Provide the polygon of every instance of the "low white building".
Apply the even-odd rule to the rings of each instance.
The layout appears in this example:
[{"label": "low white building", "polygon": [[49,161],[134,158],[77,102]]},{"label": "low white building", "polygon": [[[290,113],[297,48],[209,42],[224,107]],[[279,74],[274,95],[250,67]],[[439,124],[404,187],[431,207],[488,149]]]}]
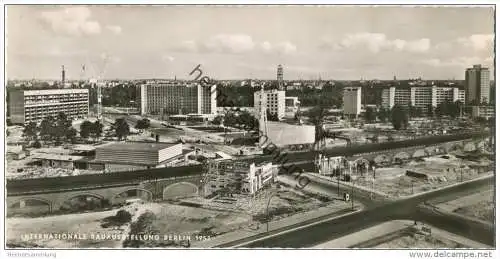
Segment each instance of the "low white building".
[{"label": "low white building", "polygon": [[233,194],[254,194],[260,190],[265,186],[274,182],[276,178],[277,172],[276,168],[269,162],[257,165],[254,163],[239,162],[231,160],[211,161],[207,164],[204,180],[204,192],[205,196],[211,195],[218,191],[222,191]]},{"label": "low white building", "polygon": [[361,87],[346,87],[345,89],[344,87],[343,100],[343,104],[344,106],[343,111],[345,115],[356,116],[358,116],[361,112]]}]

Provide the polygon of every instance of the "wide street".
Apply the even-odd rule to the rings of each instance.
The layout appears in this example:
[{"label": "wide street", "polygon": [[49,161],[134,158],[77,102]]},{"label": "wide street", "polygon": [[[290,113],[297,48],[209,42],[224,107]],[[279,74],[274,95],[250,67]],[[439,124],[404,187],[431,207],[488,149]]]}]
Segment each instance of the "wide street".
[{"label": "wide street", "polygon": [[288,231],[282,234],[277,234],[266,238],[258,237],[254,239],[256,241],[244,240],[239,240],[224,244],[219,247],[247,247],[300,248],[309,247],[370,227],[388,220],[403,219],[416,220],[430,224],[445,230],[471,239],[483,243],[494,246],[494,229],[482,226],[481,224],[471,224],[471,222],[455,218],[451,218],[438,212],[433,212],[418,206],[425,202],[438,198],[442,201],[446,198],[451,200],[466,194],[470,193],[483,186],[494,182],[494,177],[483,179],[465,183],[414,196],[407,199],[368,204],[364,199],[365,204],[370,206],[364,210],[353,214],[333,219],[328,221],[313,225],[309,225],[303,228],[297,228]]}]

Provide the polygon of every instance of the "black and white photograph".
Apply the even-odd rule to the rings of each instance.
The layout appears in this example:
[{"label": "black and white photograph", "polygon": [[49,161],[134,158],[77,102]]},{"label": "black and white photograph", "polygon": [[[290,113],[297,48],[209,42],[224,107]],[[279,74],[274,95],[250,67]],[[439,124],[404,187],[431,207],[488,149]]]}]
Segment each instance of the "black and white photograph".
[{"label": "black and white photograph", "polygon": [[232,250],[297,249],[352,252],[373,251],[402,250],[400,258],[494,258],[496,246],[495,203],[495,87],[495,5],[362,5],[264,4],[212,5],[208,2],[196,5],[139,3],[75,4],[68,3],[4,4],[4,159],[5,163],[4,248],[9,257],[21,258],[20,251],[43,251],[33,257],[54,257],[60,250],[152,250]]}]

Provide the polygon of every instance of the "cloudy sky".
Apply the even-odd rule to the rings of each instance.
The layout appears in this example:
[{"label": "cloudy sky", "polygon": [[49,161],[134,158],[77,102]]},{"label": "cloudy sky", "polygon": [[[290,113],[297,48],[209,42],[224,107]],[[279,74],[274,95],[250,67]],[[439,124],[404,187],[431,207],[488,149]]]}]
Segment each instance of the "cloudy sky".
[{"label": "cloudy sky", "polygon": [[[381,79],[417,77],[428,79],[463,79],[465,68],[477,63],[493,67],[494,10],[490,8],[443,7],[439,8],[383,7],[319,7],[249,6],[239,7],[111,6],[8,6],[7,11],[7,75],[9,79],[22,78],[59,79],[61,65],[65,65],[68,79],[76,79],[93,77],[130,79],[137,78],[190,78],[189,74],[196,65],[200,63],[205,74],[216,79],[259,78],[275,78],[277,64],[283,64],[285,79],[312,79],[317,77],[332,79]],[[81,72],[84,63],[86,72]]]}]

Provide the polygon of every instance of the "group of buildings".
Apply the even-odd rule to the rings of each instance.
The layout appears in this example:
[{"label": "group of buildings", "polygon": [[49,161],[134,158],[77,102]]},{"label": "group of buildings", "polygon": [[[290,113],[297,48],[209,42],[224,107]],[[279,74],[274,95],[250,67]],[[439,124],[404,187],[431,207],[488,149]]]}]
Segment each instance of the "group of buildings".
[{"label": "group of buildings", "polygon": [[428,108],[430,106],[435,107],[444,102],[454,102],[459,101],[463,103],[465,102],[465,92],[455,87],[436,87],[438,86],[424,87],[421,86],[417,87],[412,87],[404,89],[400,88],[392,87],[382,90],[382,107],[389,109],[396,105],[411,105],[423,110]]},{"label": "group of buildings", "polygon": [[[494,116],[494,107],[490,105],[490,70],[480,65],[475,65],[471,68],[467,68],[465,72],[465,90],[461,90],[457,87],[418,86],[412,86],[407,88],[389,87],[382,90],[381,99],[381,108],[390,109],[396,105],[406,106],[410,105],[423,110],[433,107],[434,108],[445,102],[460,102],[468,106],[472,107],[472,117],[483,117],[488,118]],[[343,111],[345,115],[352,116],[358,116],[362,111],[362,106],[361,97],[362,99],[361,87],[344,87],[343,101],[344,105]]]}]

